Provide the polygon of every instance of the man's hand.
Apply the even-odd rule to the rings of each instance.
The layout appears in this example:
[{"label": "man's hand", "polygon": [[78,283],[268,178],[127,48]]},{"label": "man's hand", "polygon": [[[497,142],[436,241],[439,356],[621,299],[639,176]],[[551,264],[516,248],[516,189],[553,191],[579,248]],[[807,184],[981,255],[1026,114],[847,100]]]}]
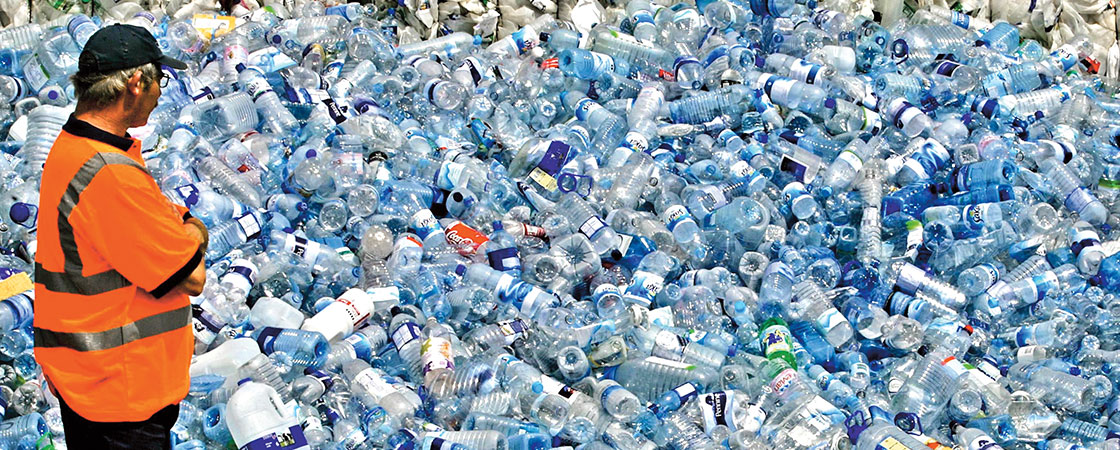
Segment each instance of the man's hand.
[{"label": "man's hand", "polygon": [[201,244],[201,249],[204,254],[208,247],[209,237],[207,228],[198,218],[190,217],[185,222],[185,227],[188,233],[196,238]]},{"label": "man's hand", "polygon": [[[180,290],[191,296],[196,296],[202,294],[206,279],[205,262],[205,258],[203,258],[188,277],[181,282],[177,287]],[[208,246],[209,239],[207,227],[198,219],[194,217],[190,217],[185,221],[184,226],[185,232],[193,237],[200,242],[199,250],[204,256]]]}]

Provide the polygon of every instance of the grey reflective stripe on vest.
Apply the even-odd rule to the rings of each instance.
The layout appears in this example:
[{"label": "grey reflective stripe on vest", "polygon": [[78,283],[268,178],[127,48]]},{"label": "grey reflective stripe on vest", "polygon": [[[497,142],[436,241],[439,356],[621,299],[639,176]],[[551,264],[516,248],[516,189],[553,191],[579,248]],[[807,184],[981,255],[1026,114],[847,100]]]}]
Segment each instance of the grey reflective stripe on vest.
[{"label": "grey reflective stripe on vest", "polygon": [[152,315],[120,327],[98,332],[60,332],[34,327],[34,346],[42,348],[63,347],[83,352],[106,350],[121,346],[134,341],[176,330],[189,326],[191,321],[191,307],[188,305],[181,308]]},{"label": "grey reflective stripe on vest", "polygon": [[82,275],[83,265],[79,254],[73,227],[69,219],[82,194],[100,170],[109,165],[121,165],[134,167],[147,173],[144,167],[126,155],[112,152],[98,152],[85,162],[70,181],[58,205],[58,223],[59,239],[64,261],[63,272],[51,272],[37,263],[35,269],[35,281],[43,284],[46,289],[55,292],[88,295],[95,295],[129,286],[131,282],[114,269],[88,276]]}]

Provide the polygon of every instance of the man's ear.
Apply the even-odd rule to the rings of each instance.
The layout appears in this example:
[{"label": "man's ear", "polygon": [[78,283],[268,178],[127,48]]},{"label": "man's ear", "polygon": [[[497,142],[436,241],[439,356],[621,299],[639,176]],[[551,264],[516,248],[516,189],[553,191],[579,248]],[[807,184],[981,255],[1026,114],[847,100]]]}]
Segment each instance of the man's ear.
[{"label": "man's ear", "polygon": [[128,80],[126,86],[127,91],[135,96],[139,96],[143,93],[144,89],[141,81],[142,79],[142,71],[138,68]]}]

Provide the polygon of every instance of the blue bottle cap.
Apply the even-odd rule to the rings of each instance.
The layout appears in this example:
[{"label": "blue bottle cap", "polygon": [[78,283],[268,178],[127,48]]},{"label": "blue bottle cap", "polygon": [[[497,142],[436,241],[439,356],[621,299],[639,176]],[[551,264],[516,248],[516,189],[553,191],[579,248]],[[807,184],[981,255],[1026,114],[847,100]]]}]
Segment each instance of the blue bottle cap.
[{"label": "blue bottle cap", "polygon": [[30,218],[31,211],[27,203],[21,202],[17,202],[10,207],[9,214],[12,220],[17,223],[22,223],[26,221]]},{"label": "blue bottle cap", "polygon": [[252,381],[251,378],[244,378],[238,381],[238,386],[242,385],[248,382]]}]

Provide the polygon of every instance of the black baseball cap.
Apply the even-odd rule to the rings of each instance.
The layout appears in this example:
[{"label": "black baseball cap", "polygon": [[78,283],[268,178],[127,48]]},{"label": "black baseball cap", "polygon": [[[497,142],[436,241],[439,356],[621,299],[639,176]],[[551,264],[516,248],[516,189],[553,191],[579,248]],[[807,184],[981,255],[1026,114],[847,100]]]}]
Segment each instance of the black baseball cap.
[{"label": "black baseball cap", "polygon": [[139,26],[119,24],[102,27],[90,37],[79,57],[78,72],[83,74],[104,73],[143,65],[149,63],[157,63],[181,70],[187,69],[187,65],[181,61],[169,57],[163,54],[151,33]]}]

